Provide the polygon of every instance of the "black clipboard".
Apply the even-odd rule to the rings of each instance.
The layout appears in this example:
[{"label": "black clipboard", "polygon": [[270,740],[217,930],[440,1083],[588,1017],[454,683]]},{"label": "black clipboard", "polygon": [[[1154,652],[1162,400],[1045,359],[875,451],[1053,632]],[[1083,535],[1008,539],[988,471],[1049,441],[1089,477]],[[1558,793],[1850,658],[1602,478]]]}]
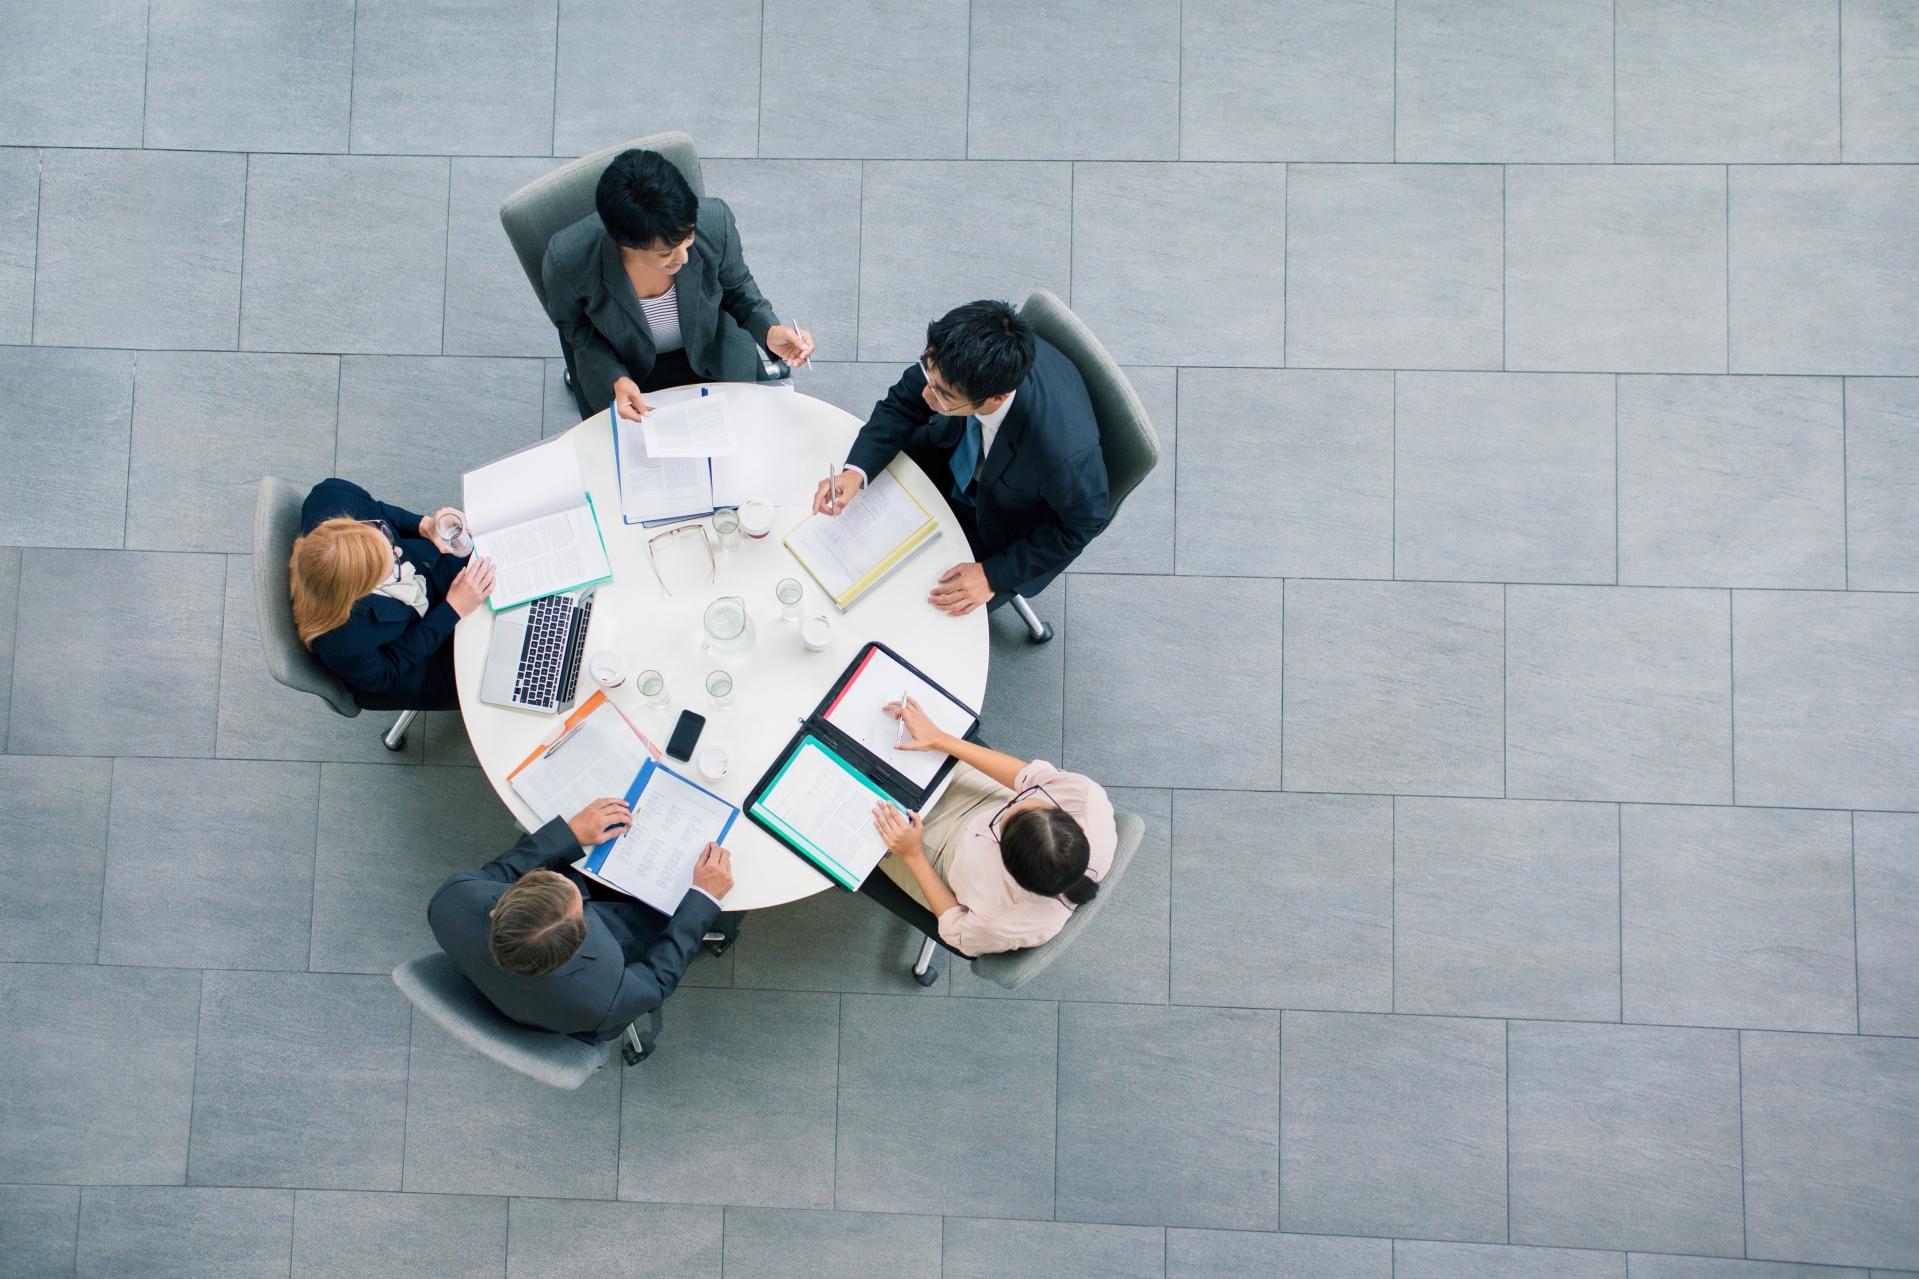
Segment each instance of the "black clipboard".
[{"label": "black clipboard", "polygon": [[794,755],[810,739],[825,747],[875,788],[907,810],[920,810],[959,761],[947,756],[926,786],[920,787],[827,720],[827,715],[877,650],[885,654],[972,715],[972,724],[963,738],[978,741],[981,713],[882,642],[870,640],[856,655],[754,785],[740,806],[747,819],[843,888],[855,888],[796,841],[754,811],[761,798],[784,771]]}]

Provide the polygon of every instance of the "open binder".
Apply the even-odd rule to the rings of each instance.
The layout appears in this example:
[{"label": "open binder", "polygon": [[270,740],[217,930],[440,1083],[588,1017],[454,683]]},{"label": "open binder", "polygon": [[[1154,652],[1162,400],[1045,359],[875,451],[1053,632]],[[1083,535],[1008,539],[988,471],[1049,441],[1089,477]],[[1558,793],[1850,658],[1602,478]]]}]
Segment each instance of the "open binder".
[{"label": "open binder", "polygon": [[903,810],[921,810],[958,761],[935,752],[899,752],[892,747],[895,720],[878,709],[906,693],[944,729],[964,738],[977,738],[980,714],[881,642],[867,643],[755,784],[742,807],[747,818],[845,889],[857,889],[886,852],[871,819],[875,803],[888,802]]},{"label": "open binder", "polygon": [[940,534],[938,520],[900,481],[890,466],[872,477],[838,515],[812,514],[785,537],[784,543],[842,613]]}]

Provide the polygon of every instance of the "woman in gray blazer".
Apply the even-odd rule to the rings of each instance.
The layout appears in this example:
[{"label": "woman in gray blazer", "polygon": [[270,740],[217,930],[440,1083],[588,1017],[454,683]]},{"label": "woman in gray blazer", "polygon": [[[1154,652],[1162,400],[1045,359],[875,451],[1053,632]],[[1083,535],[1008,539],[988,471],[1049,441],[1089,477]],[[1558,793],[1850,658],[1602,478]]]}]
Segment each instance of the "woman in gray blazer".
[{"label": "woman in gray blazer", "polygon": [[584,417],[615,403],[620,415],[635,420],[648,411],[643,392],[699,381],[758,381],[765,375],[760,346],[795,364],[812,356],[811,335],[778,322],[743,260],[735,218],[721,199],[697,197],[676,167],[657,152],[634,149],[617,156],[599,180],[595,212],[552,237],[542,263],[548,310],[569,353],[576,400]]}]

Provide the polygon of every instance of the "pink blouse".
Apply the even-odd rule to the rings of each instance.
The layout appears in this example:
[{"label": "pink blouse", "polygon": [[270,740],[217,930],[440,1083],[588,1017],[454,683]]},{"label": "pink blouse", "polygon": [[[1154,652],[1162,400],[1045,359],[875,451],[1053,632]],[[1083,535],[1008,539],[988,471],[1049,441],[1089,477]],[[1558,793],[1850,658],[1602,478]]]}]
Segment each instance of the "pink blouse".
[{"label": "pink blouse", "polygon": [[[988,825],[996,809],[984,807],[955,835],[942,869],[958,903],[939,916],[941,939],[971,957],[1040,945],[1055,936],[1071,916],[1073,908],[1060,897],[1040,897],[1020,887],[1007,870]],[[1103,787],[1082,775],[1064,772],[1041,760],[1028,764],[1016,777],[1015,792],[1038,784],[1082,826],[1090,845],[1088,877],[1100,881],[1110,869],[1117,845],[1114,809]]]}]

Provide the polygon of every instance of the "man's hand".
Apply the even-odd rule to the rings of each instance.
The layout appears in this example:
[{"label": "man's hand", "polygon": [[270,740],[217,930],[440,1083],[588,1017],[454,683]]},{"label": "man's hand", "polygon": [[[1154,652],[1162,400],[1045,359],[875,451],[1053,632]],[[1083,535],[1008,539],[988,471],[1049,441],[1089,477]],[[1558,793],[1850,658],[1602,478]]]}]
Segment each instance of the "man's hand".
[{"label": "man's hand", "polygon": [[705,892],[717,901],[723,901],[734,884],[729,851],[718,844],[708,842],[700,853],[693,876],[693,886]]},{"label": "man's hand", "polygon": [[616,380],[613,386],[613,401],[618,415],[632,421],[638,421],[652,409],[642,399],[639,387],[631,378],[623,377]]},{"label": "man's hand", "polygon": [[567,823],[582,849],[589,849],[617,836],[630,827],[632,820],[631,811],[622,799],[611,797],[596,799]]},{"label": "man's hand", "polygon": [[490,559],[483,557],[472,557],[456,576],[448,588],[445,601],[463,618],[475,610],[492,588],[495,578],[495,565]]},{"label": "man's hand", "polygon": [[838,474],[830,484],[824,479],[817,485],[812,511],[836,516],[852,501],[862,486],[860,472],[847,468]]},{"label": "man's hand", "polygon": [[914,812],[903,813],[891,804],[881,803],[876,805],[874,812],[875,825],[886,845],[889,853],[906,861],[924,857],[923,828],[919,814]]},{"label": "man's hand", "polygon": [[810,362],[814,351],[814,342],[810,332],[787,325],[775,325],[768,329],[766,342],[768,349],[794,367]]},{"label": "man's hand", "polygon": [[963,616],[989,602],[994,593],[988,582],[982,565],[975,561],[955,565],[943,574],[928,598],[932,605],[951,616]]}]

